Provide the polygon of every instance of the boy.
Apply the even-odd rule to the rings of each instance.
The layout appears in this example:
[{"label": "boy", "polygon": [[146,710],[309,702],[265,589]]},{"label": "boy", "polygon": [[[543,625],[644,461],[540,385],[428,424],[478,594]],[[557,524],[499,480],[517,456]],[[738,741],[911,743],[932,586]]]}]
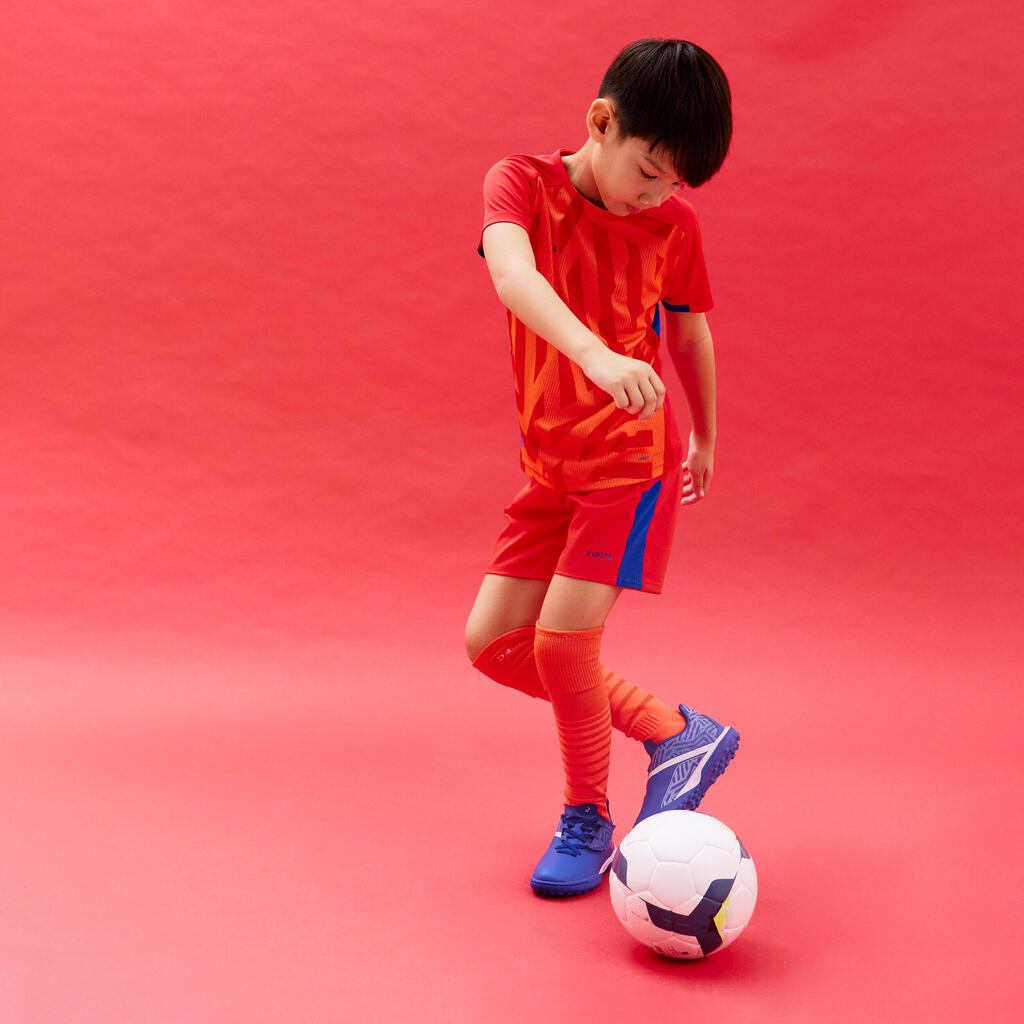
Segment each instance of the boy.
[{"label": "boy", "polygon": [[[555,837],[530,878],[534,891],[543,896],[575,896],[597,887],[614,851],[606,792],[612,727],[643,743],[651,756],[646,793],[638,820],[663,810],[695,807],[735,753],[739,734],[682,704],[677,712],[603,668],[598,657],[604,624],[622,588],[660,593],[678,506],[702,500],[711,482],[715,436],[714,352],[705,316],[711,300],[695,213],[676,193],[684,182],[694,188],[712,176],[724,161],[731,135],[731,96],[725,75],[711,56],[692,43],[674,40],[642,40],[623,49],[609,68],[587,116],[587,138],[581,150],[544,157],[513,157],[495,164],[484,181],[485,215],[481,249],[499,297],[508,310],[526,486],[514,499],[466,626],[467,652],[474,666],[492,679],[552,704],[565,772],[565,805]],[[692,424],[688,450],[682,450],[658,367],[660,320],[686,395]]]}]

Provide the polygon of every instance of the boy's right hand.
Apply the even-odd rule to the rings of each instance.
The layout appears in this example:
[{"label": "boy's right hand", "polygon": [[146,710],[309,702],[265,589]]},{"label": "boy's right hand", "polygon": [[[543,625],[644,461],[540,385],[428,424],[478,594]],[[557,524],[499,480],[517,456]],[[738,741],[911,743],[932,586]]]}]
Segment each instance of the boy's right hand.
[{"label": "boy's right hand", "polygon": [[638,419],[642,421],[651,417],[663,407],[666,391],[665,386],[650,364],[612,351],[600,343],[580,361],[580,367],[589,379],[613,398],[616,407],[638,415]]}]

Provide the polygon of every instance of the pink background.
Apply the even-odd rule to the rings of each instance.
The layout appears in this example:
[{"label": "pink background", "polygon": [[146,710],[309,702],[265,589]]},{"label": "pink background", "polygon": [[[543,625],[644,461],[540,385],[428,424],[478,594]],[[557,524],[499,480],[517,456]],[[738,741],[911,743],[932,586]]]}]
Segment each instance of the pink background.
[{"label": "pink background", "polygon": [[[1021,201],[1023,15],[1018,1],[591,3],[582,9],[547,2],[351,3],[13,0],[1,9],[3,124],[0,170],[0,865],[0,1019],[22,1022],[615,1020],[625,1016],[724,1021],[1012,1021],[1024,1014],[1018,963],[1024,896],[1021,729],[1022,519]],[[733,84],[736,131],[724,171],[696,195],[718,308],[710,317],[719,354],[720,432],[715,484],[707,502],[685,512],[664,597],[624,596],[607,631],[608,664],[668,701],[685,700],[737,724],[741,755],[702,807],[735,827],[758,863],[762,896],[747,934],[704,964],[671,964],[636,946],[612,917],[605,890],[568,904],[537,901],[525,883],[559,813],[558,760],[549,710],[476,677],[461,652],[463,623],[519,471],[504,319],[477,254],[483,173],[501,155],[581,145],[583,117],[605,66],[623,43],[647,35],[691,37],[719,57]],[[642,793],[643,751],[616,738],[611,807],[626,826]]]}]

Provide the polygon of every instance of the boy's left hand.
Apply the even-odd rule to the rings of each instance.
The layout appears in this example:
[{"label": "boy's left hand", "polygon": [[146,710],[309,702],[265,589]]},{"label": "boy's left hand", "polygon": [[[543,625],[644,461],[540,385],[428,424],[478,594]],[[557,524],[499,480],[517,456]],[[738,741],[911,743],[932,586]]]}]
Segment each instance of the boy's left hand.
[{"label": "boy's left hand", "polygon": [[689,505],[701,500],[707,495],[713,475],[714,443],[701,440],[691,433],[688,455],[683,467],[683,485],[681,505]]}]

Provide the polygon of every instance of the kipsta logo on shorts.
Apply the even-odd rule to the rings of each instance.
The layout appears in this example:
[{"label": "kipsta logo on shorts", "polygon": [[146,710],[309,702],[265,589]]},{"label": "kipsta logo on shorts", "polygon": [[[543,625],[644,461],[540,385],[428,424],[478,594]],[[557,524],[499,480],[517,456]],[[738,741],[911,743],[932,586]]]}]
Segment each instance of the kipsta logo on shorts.
[{"label": "kipsta logo on shorts", "polygon": [[586,555],[589,558],[593,558],[605,560],[613,560],[613,556],[612,553],[593,550],[587,550]]}]

